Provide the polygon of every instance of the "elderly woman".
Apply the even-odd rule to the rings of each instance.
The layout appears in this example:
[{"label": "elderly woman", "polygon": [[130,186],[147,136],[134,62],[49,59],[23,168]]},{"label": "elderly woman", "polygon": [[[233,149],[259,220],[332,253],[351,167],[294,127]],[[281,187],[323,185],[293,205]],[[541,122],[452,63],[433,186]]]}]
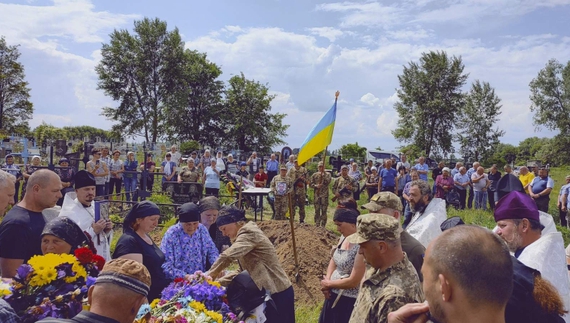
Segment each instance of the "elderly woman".
[{"label": "elderly woman", "polygon": [[154,230],[158,225],[158,221],[160,217],[160,212],[157,205],[149,201],[144,201],[135,204],[129,212],[123,223],[123,234],[118,241],[112,259],[121,258],[134,260],[144,265],[150,273],[152,282],[148,296],[149,300],[159,298],[162,291],[170,282],[163,271],[162,266],[165,261],[165,257],[163,253],[148,234]]},{"label": "elderly woman", "polygon": [[378,189],[379,177],[377,169],[374,165],[370,168],[371,169],[371,173],[368,177],[367,175],[366,183],[366,187],[369,199],[375,194],[378,193]]},{"label": "elderly woman", "polygon": [[204,169],[203,180],[206,195],[210,195],[218,197],[220,186],[220,179],[219,175],[220,175],[219,171],[216,167],[216,159],[212,158],[210,162],[210,166],[208,166]]},{"label": "elderly woman", "polygon": [[57,217],[46,224],[41,236],[41,250],[44,255],[49,253],[60,254],[73,254],[75,250],[84,246],[90,246],[91,244],[90,240],[87,236],[75,222],[67,217]]},{"label": "elderly woman", "polygon": [[209,272],[213,278],[219,277],[223,270],[238,259],[241,270],[247,270],[258,288],[265,288],[271,295],[281,319],[279,323],[286,323],[295,322],[294,299],[294,293],[292,285],[287,275],[283,269],[278,259],[273,245],[270,241],[254,222],[246,222],[245,211],[231,206],[220,209],[220,214],[216,222],[223,234],[232,240],[232,245],[222,253]]},{"label": "elderly woman", "polygon": [[160,172],[165,174],[162,177],[163,191],[164,189],[164,183],[167,182],[172,181],[174,177],[176,174],[176,162],[172,161],[172,153],[168,152],[165,157],[165,161],[161,162]]},{"label": "elderly woman", "polygon": [[334,222],[342,236],[339,243],[335,249],[327,270],[327,274],[321,282],[321,286],[322,290],[325,295],[325,301],[319,319],[319,323],[348,323],[359,291],[359,285],[364,275],[366,266],[364,260],[363,255],[359,254],[359,244],[351,244],[345,239],[350,235],[356,233],[356,223],[359,213],[355,208],[343,207],[339,205],[334,214]]},{"label": "elderly woman", "polygon": [[217,226],[216,221],[219,213],[220,205],[218,198],[211,196],[202,198],[199,202],[199,209],[201,220],[200,218],[201,223],[208,231],[218,251],[221,252],[228,248],[231,245],[229,237],[224,236]]},{"label": "elderly woman", "polygon": [[219,253],[214,244],[206,228],[200,222],[200,214],[199,207],[195,204],[191,202],[182,205],[177,211],[179,222],[167,230],[162,240],[160,248],[165,256],[165,262],[161,265],[168,279],[173,279],[195,273],[197,271],[206,272],[207,263],[213,263],[217,260]]},{"label": "elderly woman", "polygon": [[61,158],[59,161],[59,166],[62,167],[55,170],[59,176],[63,187],[61,191],[62,197],[58,200],[57,205],[62,206],[65,195],[70,192],[74,192],[74,182],[75,170],[71,167],[69,167],[69,162],[67,158]]},{"label": "elderly woman", "polygon": [[450,169],[447,167],[443,167],[441,175],[438,175],[435,181],[436,190],[436,194],[435,196],[436,198],[440,198],[445,200],[446,195],[454,186],[454,181],[452,177],[450,175]]},{"label": "elderly woman", "polygon": [[358,164],[356,162],[352,162],[351,165],[348,175],[354,179],[358,186],[357,189],[353,192],[353,196],[354,200],[358,201],[360,198],[360,182],[363,178],[362,174],[358,168]]},{"label": "elderly woman", "polygon": [[187,182],[199,182],[200,180],[200,173],[199,169],[195,166],[195,162],[193,158],[189,157],[187,160],[187,166],[183,166],[178,174],[178,178],[177,179],[178,183]]}]

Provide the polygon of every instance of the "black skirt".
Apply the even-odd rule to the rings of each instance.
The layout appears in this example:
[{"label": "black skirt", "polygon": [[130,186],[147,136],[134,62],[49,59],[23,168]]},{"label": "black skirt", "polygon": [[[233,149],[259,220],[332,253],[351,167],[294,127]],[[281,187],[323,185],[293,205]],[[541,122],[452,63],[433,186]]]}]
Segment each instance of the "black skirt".
[{"label": "black skirt", "polygon": [[325,301],[319,317],[319,323],[348,323],[355,304],[356,298],[347,297],[342,295],[334,308],[331,308],[337,297],[336,293],[330,292],[331,296],[329,299],[325,299]]}]

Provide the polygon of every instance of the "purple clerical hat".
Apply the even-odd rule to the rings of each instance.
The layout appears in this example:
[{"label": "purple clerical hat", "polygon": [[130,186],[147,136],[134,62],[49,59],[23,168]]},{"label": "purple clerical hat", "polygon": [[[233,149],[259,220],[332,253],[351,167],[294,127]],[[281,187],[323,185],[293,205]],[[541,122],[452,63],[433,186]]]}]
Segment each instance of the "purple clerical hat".
[{"label": "purple clerical hat", "polygon": [[514,191],[509,193],[499,200],[495,208],[494,215],[495,221],[498,221],[508,219],[521,219],[526,218],[535,220],[539,222],[539,212],[535,203],[529,195],[518,191]]}]

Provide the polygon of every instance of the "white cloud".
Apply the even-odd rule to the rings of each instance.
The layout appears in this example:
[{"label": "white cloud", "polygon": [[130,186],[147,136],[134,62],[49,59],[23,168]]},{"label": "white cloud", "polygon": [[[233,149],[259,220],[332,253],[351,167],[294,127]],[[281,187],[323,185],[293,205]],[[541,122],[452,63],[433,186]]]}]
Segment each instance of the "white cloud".
[{"label": "white cloud", "polygon": [[331,27],[316,27],[312,28],[308,28],[308,29],[311,33],[311,34],[326,38],[331,42],[335,42],[336,39],[344,35],[344,31]]},{"label": "white cloud", "polygon": [[393,6],[385,6],[378,2],[367,2],[363,3],[351,2],[339,2],[335,3],[329,3],[317,5],[315,10],[319,11],[336,12],[345,13],[341,20],[340,26],[346,28],[359,26],[376,27],[389,27],[400,23],[404,16],[406,15],[404,9]]},{"label": "white cloud", "polygon": [[380,99],[376,97],[372,94],[371,93],[367,93],[361,97],[360,100],[362,102],[370,106],[375,106],[379,104],[380,100]]}]

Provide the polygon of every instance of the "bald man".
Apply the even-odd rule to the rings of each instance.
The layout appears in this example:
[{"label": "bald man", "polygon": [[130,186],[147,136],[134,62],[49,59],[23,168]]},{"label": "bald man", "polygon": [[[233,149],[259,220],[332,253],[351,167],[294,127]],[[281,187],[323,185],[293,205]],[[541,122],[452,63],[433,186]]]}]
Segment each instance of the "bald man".
[{"label": "bald man", "polygon": [[428,310],[432,322],[463,323],[475,322],[498,323],[505,323],[505,309],[513,288],[513,266],[507,246],[494,234],[489,230],[475,226],[462,225],[445,231],[428,245],[422,270],[424,277],[423,287],[427,303],[408,304],[388,315],[388,323],[423,323],[428,321]]},{"label": "bald man", "polygon": [[59,177],[55,172],[45,169],[35,171],[29,178],[26,187],[26,193],[22,201],[12,208],[6,215],[0,225],[0,268],[2,273],[2,277],[11,278],[15,275],[18,267],[33,256],[42,254],[41,247],[41,234],[45,224],[45,219],[41,212],[45,209],[54,207],[57,201],[62,197],[61,193],[62,185]]}]

